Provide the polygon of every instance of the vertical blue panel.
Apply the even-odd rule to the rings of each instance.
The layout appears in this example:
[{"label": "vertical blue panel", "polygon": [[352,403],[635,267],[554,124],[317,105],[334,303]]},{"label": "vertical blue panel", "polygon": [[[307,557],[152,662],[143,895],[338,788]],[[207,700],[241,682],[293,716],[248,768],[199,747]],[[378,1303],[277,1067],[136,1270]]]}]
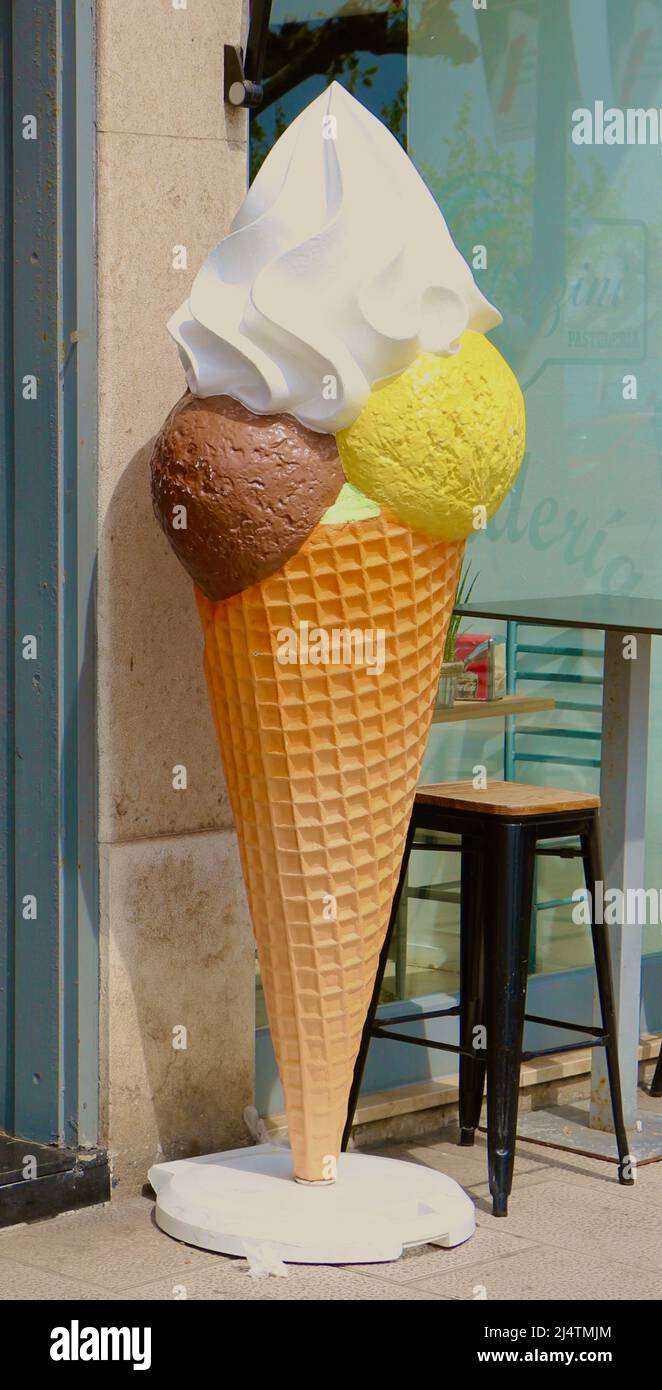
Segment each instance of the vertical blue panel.
[{"label": "vertical blue panel", "polygon": [[0,1127],[9,1127],[13,1119],[13,841],[12,826],[13,804],[13,666],[14,645],[13,624],[13,386],[11,370],[13,335],[12,200],[11,12],[8,4],[0,6]]},{"label": "vertical blue panel", "polygon": [[[96,1144],[98,1132],[99,1088],[99,976],[96,728],[95,709],[96,676],[95,645],[96,625],[95,600],[97,514],[97,354],[95,210],[95,165],[96,145],[94,0],[76,0],[75,65],[75,156],[76,160],[75,227],[72,237],[76,248],[76,322],[78,342],[76,352],[77,419],[67,453],[76,474],[77,528],[69,547],[76,550],[76,613],[70,618],[77,637],[76,665],[77,781],[77,970],[70,987],[77,1008],[68,1028],[72,1045],[78,1048],[77,1096],[78,1143]],[[74,84],[70,38],[65,49],[65,81]],[[65,1119],[75,1107],[67,1083]],[[73,141],[74,120],[67,125]]]},{"label": "vertical blue panel", "polygon": [[[14,355],[15,847],[14,1130],[31,1138],[87,1144],[96,1142],[98,1107],[98,966],[95,812],[93,605],[96,520],[95,477],[96,346],[94,232],[94,7],[91,0],[16,0],[13,5]],[[37,640],[37,660],[24,660],[23,642],[30,635]],[[37,119],[37,139],[24,139],[25,116]],[[37,377],[37,399],[29,399],[25,378]],[[24,916],[26,900],[36,899],[37,920]]]},{"label": "vertical blue panel", "polygon": [[[4,39],[11,40],[8,122],[11,161],[3,187],[11,190],[6,226],[13,235],[9,286],[2,280],[2,329],[10,397],[0,418],[6,465],[0,504],[0,553],[13,612],[12,660],[2,666],[12,679],[15,728],[7,722],[13,764],[4,769],[0,750],[0,811],[3,845],[14,843],[9,865],[15,892],[0,960],[0,1058],[15,1089],[5,1083],[0,1123],[25,1137],[86,1145],[96,1143],[98,1110],[98,941],[94,711],[94,589],[96,517],[96,341],[94,227],[94,0],[18,0],[3,5]],[[25,660],[24,647],[27,638],[36,640],[36,660]],[[26,139],[26,117],[37,119],[36,139]],[[28,385],[29,378],[36,378],[36,400]],[[6,709],[12,698],[0,691]]]},{"label": "vertical blue panel", "polygon": [[[59,645],[58,608],[60,572],[58,421],[59,417],[58,226],[58,142],[57,19],[55,2],[16,0],[13,6],[14,219],[15,385],[15,799],[15,971],[15,1131],[37,1139],[56,1140],[61,1137],[59,1026],[60,995],[59,752]],[[37,660],[23,659],[25,638],[37,638]],[[25,118],[37,118],[37,139],[24,139]],[[37,378],[37,399],[26,399],[28,377]],[[36,900],[37,920],[25,919],[28,899]]]},{"label": "vertical blue panel", "polygon": [[77,1143],[78,1009],[75,982],[78,968],[77,907],[78,722],[77,717],[77,489],[77,373],[78,347],[76,274],[76,140],[75,0],[58,0],[59,50],[58,100],[59,120],[58,177],[58,249],[60,302],[59,363],[60,408],[58,449],[60,464],[59,504],[61,589],[60,594],[60,730],[61,748],[59,805],[61,856],[61,1039],[62,1135],[66,1142]]},{"label": "vertical blue panel", "polygon": [[60,545],[63,579],[60,598],[60,728],[61,750],[60,795],[62,924],[61,929],[62,1011],[61,1055],[64,1141],[77,1145],[96,1142],[98,1115],[98,906],[97,899],[95,687],[96,437],[96,268],[94,238],[95,182],[94,6],[91,0],[58,0],[60,30],[59,259],[60,268],[61,342],[59,448],[60,456]]},{"label": "vertical blue panel", "polygon": [[[96,519],[96,325],[94,215],[95,96],[93,0],[2,0],[0,7],[0,226],[0,465],[0,1126],[28,1137],[88,1145],[96,1143],[98,1116],[98,939],[94,706],[94,595]],[[36,139],[26,139],[26,117],[37,120]],[[36,641],[36,659],[25,660],[26,638]],[[37,918],[25,910],[34,899]],[[36,378],[36,400],[27,384]]]}]

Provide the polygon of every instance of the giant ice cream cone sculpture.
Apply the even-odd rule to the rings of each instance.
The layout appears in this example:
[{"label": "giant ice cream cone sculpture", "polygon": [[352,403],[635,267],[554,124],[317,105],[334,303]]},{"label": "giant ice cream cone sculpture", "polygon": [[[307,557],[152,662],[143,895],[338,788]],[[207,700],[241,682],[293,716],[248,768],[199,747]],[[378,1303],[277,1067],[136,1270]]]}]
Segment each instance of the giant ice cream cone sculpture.
[{"label": "giant ice cream cone sculpture", "polygon": [[500,319],[476,286],[424,184],[388,132],[335,84],[287,130],[263,166],[228,237],[210,257],[171,328],[180,346],[191,390],[165,423],[151,460],[155,510],[173,546],[194,579],[205,640],[205,670],[239,840],[276,1058],[283,1083],[295,1176],[302,1181],[333,1181],[355,1060],[376,974],[427,737],[466,536],[478,515],[494,513],[521,462],[524,438],[522,397],[510,370],[482,333]]}]

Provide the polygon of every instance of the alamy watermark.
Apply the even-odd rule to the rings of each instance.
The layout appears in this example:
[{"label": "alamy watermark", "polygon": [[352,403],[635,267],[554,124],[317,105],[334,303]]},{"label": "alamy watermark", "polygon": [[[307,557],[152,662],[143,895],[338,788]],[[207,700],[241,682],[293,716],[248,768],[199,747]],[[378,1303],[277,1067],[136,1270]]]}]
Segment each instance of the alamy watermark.
[{"label": "alamy watermark", "polygon": [[[657,888],[629,888],[625,890],[618,888],[606,888],[601,879],[595,882],[594,913],[595,925],[620,926],[634,926],[659,925],[662,920],[661,903],[661,890]],[[591,924],[591,894],[587,889],[581,888],[573,891],[572,898],[575,905],[572,910],[572,922],[578,926]]]},{"label": "alamy watermark", "polygon": [[132,1364],[135,1371],[143,1371],[151,1369],[151,1327],[108,1326],[98,1327],[80,1324],[79,1319],[73,1319],[68,1326],[61,1325],[53,1328],[51,1334],[50,1359],[54,1361],[75,1362],[127,1362]]},{"label": "alamy watermark", "polygon": [[377,676],[383,674],[385,663],[386,633],[384,629],[338,628],[325,629],[313,626],[304,620],[297,629],[286,627],[277,632],[277,659],[280,665],[337,665],[365,667],[368,674]]},{"label": "alamy watermark", "polygon": [[572,114],[572,141],[577,145],[607,146],[640,145],[660,146],[662,142],[662,108],[630,108],[606,107],[603,101],[597,100],[592,108],[576,108]]}]

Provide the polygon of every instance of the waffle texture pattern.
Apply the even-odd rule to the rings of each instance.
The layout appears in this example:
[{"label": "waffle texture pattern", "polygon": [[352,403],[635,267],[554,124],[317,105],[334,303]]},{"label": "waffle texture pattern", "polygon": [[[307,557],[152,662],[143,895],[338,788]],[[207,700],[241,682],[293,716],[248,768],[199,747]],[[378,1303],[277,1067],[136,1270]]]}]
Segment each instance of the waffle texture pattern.
[{"label": "waffle texture pattern", "polygon": [[[238,835],[275,1053],[283,1086],[295,1175],[306,1182],[329,1179],[338,1154],[353,1071],[387,926],[415,790],[423,759],[464,543],[431,541],[382,516],[316,528],[298,553],[277,574],[229,599],[213,602],[195,591],[205,636],[205,671]],[[383,672],[376,658],[383,633]],[[318,629],[330,646],[325,654]]]}]

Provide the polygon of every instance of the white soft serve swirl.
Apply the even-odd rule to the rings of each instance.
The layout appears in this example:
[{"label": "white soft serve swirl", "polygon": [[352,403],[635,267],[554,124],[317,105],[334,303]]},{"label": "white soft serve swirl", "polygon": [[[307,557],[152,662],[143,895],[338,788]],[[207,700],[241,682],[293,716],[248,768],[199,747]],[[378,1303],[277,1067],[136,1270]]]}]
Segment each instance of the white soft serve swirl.
[{"label": "white soft serve swirl", "polygon": [[202,397],[227,393],[258,414],[288,412],[316,431],[335,432],[351,424],[360,412],[374,383],[403,371],[423,350],[439,354],[453,353],[465,328],[486,332],[502,318],[477,288],[470,270],[454,244],[439,208],[401,146],[382,123],[335,82],[292,123],[269,153],[233,222],[231,231],[209,255],[194,281],[190,297],[167,325],[178,346],[191,391]]}]

